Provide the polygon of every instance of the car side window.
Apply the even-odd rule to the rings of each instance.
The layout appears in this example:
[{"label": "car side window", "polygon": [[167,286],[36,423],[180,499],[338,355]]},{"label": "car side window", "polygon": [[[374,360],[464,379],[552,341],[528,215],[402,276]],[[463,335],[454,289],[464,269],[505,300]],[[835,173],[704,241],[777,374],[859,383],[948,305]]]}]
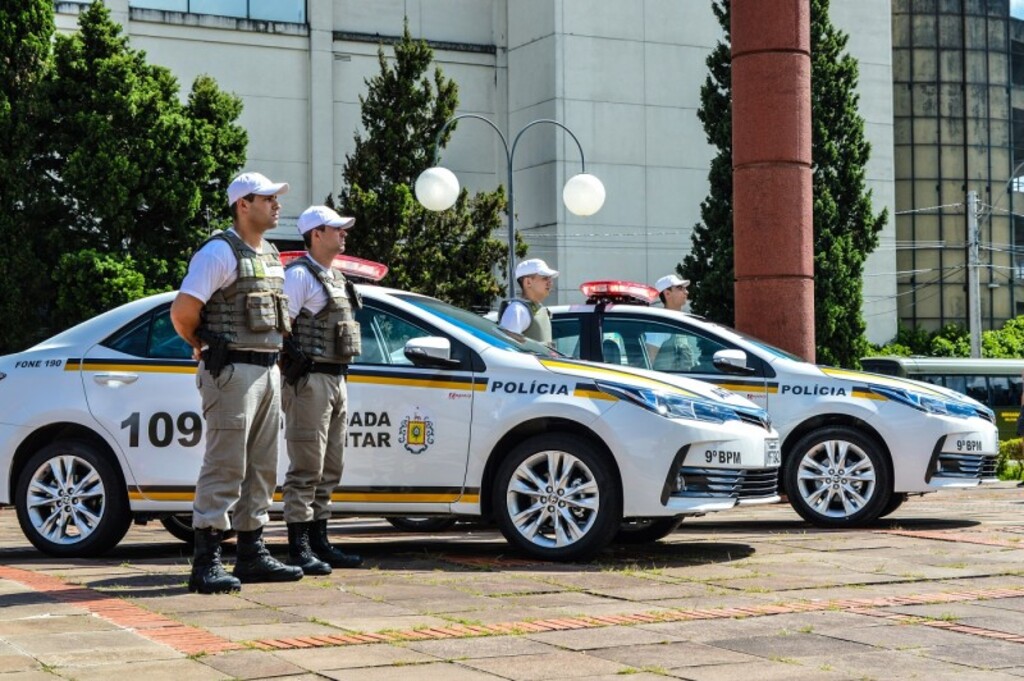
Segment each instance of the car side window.
[{"label": "car side window", "polygon": [[603,339],[621,338],[620,348],[622,363],[636,367],[678,373],[721,374],[712,362],[713,353],[728,347],[716,340],[699,335],[686,328],[646,319],[642,320],[606,317],[602,325]]},{"label": "car side window", "polygon": [[159,359],[192,359],[192,349],[175,331],[171,322],[169,306],[140,318],[103,343],[107,347],[123,353],[142,358]]},{"label": "car side window", "polygon": [[561,354],[579,359],[581,355],[581,331],[582,321],[580,317],[571,316],[552,320],[552,332],[555,349]]},{"label": "car side window", "polygon": [[404,348],[409,339],[434,335],[430,332],[390,313],[364,305],[356,314],[356,318],[360,325],[362,346],[360,355],[355,358],[355,364],[392,365],[410,365],[413,363],[404,356]]}]

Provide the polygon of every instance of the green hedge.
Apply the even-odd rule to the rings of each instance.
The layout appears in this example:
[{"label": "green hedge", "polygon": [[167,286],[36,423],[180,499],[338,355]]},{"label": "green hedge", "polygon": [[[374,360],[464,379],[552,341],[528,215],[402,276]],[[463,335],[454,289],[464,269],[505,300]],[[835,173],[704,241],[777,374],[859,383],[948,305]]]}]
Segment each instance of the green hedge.
[{"label": "green hedge", "polygon": [[1000,441],[999,452],[997,459],[997,474],[1001,480],[1005,480],[1024,479],[1024,472],[1021,467],[1024,466],[1024,460],[1022,460],[1022,438],[1014,438],[1009,440]]}]

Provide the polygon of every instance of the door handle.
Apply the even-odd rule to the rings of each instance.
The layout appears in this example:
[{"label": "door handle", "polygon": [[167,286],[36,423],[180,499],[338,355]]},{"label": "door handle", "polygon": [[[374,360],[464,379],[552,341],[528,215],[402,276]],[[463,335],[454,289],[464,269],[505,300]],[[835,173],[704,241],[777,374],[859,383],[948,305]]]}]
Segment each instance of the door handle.
[{"label": "door handle", "polygon": [[123,372],[101,372],[93,375],[93,380],[102,385],[106,385],[110,387],[116,387],[133,383],[139,379],[138,374]]}]

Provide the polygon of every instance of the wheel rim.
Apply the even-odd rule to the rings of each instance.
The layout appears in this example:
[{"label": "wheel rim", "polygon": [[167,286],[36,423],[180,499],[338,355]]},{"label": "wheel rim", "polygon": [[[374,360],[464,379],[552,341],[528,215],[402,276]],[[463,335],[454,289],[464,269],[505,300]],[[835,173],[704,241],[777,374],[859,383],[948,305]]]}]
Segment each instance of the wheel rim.
[{"label": "wheel rim", "polygon": [[105,491],[101,477],[97,470],[85,459],[71,455],[61,455],[48,460],[33,473],[28,488],[26,499],[26,511],[33,528],[43,537],[52,543],[66,545],[81,542],[92,534],[100,524],[105,507]]},{"label": "wheel rim", "polygon": [[801,459],[797,475],[799,493],[806,504],[819,515],[835,518],[851,516],[864,508],[873,496],[876,488],[876,471],[871,459],[865,451],[851,442],[840,440],[827,440],[814,446]]},{"label": "wheel rim", "polygon": [[506,495],[507,510],[513,525],[521,535],[536,546],[554,548],[569,546],[586,536],[598,517],[600,498],[598,484],[592,471],[577,457],[562,451],[543,451],[532,455],[521,463],[513,473]]}]

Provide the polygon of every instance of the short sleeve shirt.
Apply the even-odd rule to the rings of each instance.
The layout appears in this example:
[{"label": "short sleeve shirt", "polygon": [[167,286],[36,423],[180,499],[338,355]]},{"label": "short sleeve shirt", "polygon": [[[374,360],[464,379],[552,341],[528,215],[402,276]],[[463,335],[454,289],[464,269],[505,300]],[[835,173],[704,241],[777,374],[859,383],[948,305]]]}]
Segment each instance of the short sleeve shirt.
[{"label": "short sleeve shirt", "polygon": [[[284,286],[284,291],[288,298],[289,316],[294,320],[304,308],[314,315],[325,309],[329,301],[323,285],[307,268],[300,266],[294,266],[286,270]],[[312,266],[318,271],[325,271],[322,266],[306,254],[305,257]],[[328,277],[334,279],[333,270],[327,270]]]},{"label": "short sleeve shirt", "polygon": [[532,316],[528,307],[520,301],[512,301],[507,306],[499,322],[501,327],[513,332],[522,334],[529,327],[532,322]]},{"label": "short sleeve shirt", "polygon": [[[186,275],[180,287],[180,292],[187,294],[199,300],[205,305],[215,292],[234,283],[238,277],[238,261],[231,246],[224,239],[211,239],[193,255]],[[264,253],[267,245],[265,241],[263,245]],[[236,234],[234,229],[229,230]]]}]

